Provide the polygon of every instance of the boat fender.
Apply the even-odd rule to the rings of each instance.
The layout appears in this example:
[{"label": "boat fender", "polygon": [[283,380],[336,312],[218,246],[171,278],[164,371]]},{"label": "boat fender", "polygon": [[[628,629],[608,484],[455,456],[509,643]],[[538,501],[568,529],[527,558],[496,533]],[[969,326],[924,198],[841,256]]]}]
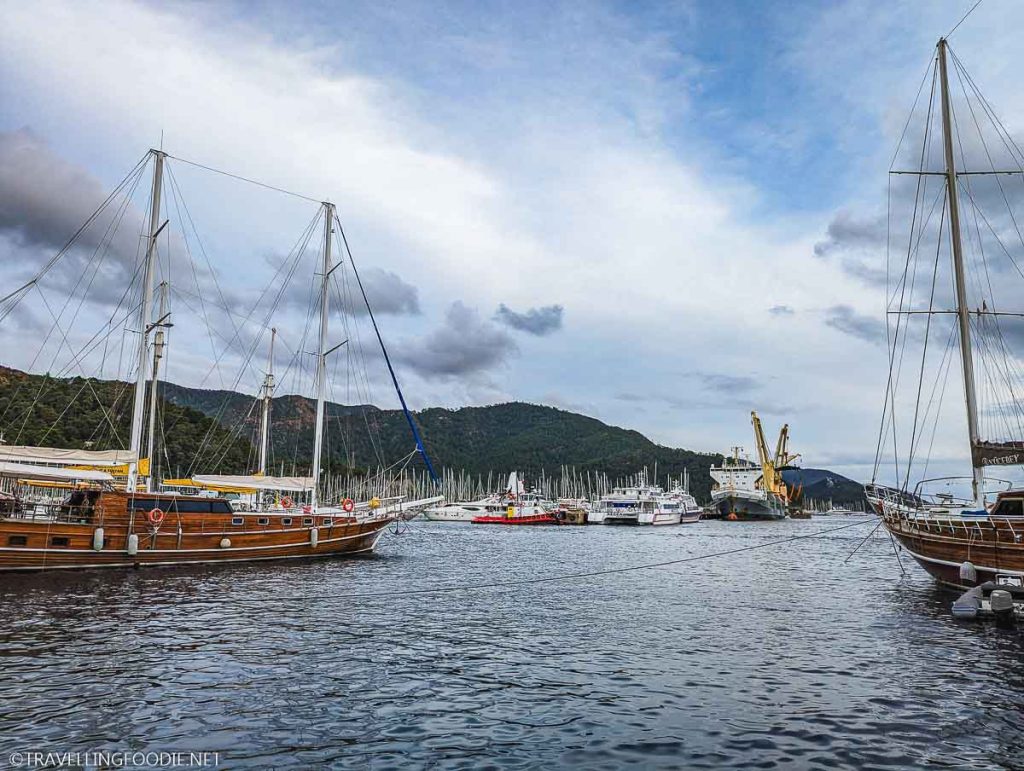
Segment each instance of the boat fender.
[{"label": "boat fender", "polygon": [[350,498],[345,498],[342,503],[342,507],[345,512],[350,513],[354,510],[355,504],[354,500]]},{"label": "boat fender", "polygon": [[127,543],[127,551],[128,555],[133,556],[138,555],[139,539],[137,534],[132,533],[128,536]]},{"label": "boat fender", "polygon": [[515,508],[512,504],[507,507],[507,518],[511,519],[515,517]]},{"label": "boat fender", "polygon": [[981,609],[981,603],[983,591],[981,587],[973,587],[958,598],[952,605],[952,614],[954,618],[963,619],[976,619]]},{"label": "boat fender", "polygon": [[378,497],[374,496],[369,502],[369,506],[371,510],[375,510],[381,506],[381,502]]},{"label": "boat fender", "polygon": [[965,561],[960,565],[959,574],[960,579],[966,583],[973,584],[977,584],[977,572],[975,566],[969,561]]},{"label": "boat fender", "polygon": [[104,544],[104,528],[99,527],[94,529],[92,544],[92,548],[96,551],[102,551]]},{"label": "boat fender", "polygon": [[288,496],[284,496],[281,500],[280,503],[283,508],[288,509],[292,508],[294,504],[292,498]]},{"label": "boat fender", "polygon": [[316,548],[318,544],[318,529],[314,526],[310,531],[310,539],[309,537],[311,547]]},{"label": "boat fender", "polygon": [[231,547],[231,542],[229,538],[223,538],[220,542],[220,548],[227,549]]},{"label": "boat fender", "polygon": [[990,606],[998,627],[1001,628],[1011,628],[1015,626],[1014,606],[1012,594],[1008,591],[1001,589],[997,589],[992,591],[989,597]]}]

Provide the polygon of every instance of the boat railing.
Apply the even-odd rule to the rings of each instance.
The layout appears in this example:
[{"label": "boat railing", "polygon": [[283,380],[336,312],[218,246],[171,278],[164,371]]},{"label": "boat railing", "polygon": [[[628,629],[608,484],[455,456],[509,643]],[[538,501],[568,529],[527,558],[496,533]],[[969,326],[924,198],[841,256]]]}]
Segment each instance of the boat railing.
[{"label": "boat railing", "polygon": [[37,502],[17,500],[2,500],[0,504],[0,517],[10,520],[47,522],[67,524],[103,524],[103,513],[102,506],[89,504],[73,505],[55,502]]}]

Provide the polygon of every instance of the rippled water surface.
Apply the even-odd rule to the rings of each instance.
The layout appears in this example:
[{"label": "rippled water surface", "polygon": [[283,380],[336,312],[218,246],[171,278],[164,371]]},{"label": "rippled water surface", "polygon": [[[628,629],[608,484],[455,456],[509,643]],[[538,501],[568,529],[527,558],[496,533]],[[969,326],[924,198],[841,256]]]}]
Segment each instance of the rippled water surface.
[{"label": "rippled water surface", "polygon": [[[814,538],[667,567],[561,582],[514,586],[519,579],[676,559],[746,547],[857,522],[857,518],[833,517],[774,523],[707,522],[671,528],[503,528],[415,521],[403,535],[388,535],[373,559],[0,577],[0,766],[13,750],[219,750],[223,767],[625,767],[1024,767],[1024,635],[985,623],[954,623],[948,611],[951,598],[904,556],[905,578],[881,530],[844,564],[873,523]],[[499,582],[509,586],[433,594],[410,594],[415,590]]]}]

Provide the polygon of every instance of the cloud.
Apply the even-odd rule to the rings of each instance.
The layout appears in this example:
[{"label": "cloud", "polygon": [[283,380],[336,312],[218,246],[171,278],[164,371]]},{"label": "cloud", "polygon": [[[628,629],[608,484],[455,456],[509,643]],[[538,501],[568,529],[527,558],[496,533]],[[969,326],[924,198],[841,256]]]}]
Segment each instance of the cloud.
[{"label": "cloud", "polygon": [[795,312],[791,306],[785,305],[776,305],[769,308],[769,314],[776,316],[792,316]]},{"label": "cloud", "polygon": [[562,327],[563,315],[563,307],[558,304],[529,309],[524,313],[515,312],[503,303],[498,308],[494,317],[499,322],[516,330],[539,336],[544,336],[558,330]]},{"label": "cloud", "polygon": [[835,214],[828,226],[825,239],[816,243],[814,247],[814,254],[818,257],[826,257],[834,253],[855,250],[869,250],[884,249],[886,241],[886,219],[880,216],[867,216],[855,214],[848,210],[841,210]]},{"label": "cloud", "polygon": [[[397,274],[377,268],[371,268],[359,273],[370,305],[375,314],[410,315],[417,315],[421,313],[417,288],[401,279]],[[349,310],[354,315],[365,315],[366,306],[360,295]]]},{"label": "cloud", "polygon": [[0,249],[8,268],[20,271],[23,279],[31,278],[77,233],[74,245],[64,255],[60,269],[50,271],[46,279],[47,284],[57,286],[63,292],[78,291],[87,284],[91,287],[90,301],[113,302],[118,299],[132,276],[139,249],[142,215],[126,199],[124,189],[87,227],[83,226],[109,194],[99,180],[83,168],[62,158],[41,138],[27,128],[0,133]]},{"label": "cloud", "polygon": [[706,387],[717,392],[744,393],[754,390],[758,385],[758,380],[751,376],[741,375],[733,375],[718,373],[698,373],[697,377],[701,379]]},{"label": "cloud", "polygon": [[885,326],[884,322],[872,316],[860,314],[848,305],[835,305],[826,311],[826,325],[846,334],[871,343],[881,344],[885,343]]},{"label": "cloud", "polygon": [[519,349],[509,334],[491,322],[481,318],[477,310],[466,306],[460,302],[455,302],[449,307],[442,325],[418,341],[407,341],[401,346],[397,358],[424,378],[431,379],[456,378],[478,374],[502,364]]}]

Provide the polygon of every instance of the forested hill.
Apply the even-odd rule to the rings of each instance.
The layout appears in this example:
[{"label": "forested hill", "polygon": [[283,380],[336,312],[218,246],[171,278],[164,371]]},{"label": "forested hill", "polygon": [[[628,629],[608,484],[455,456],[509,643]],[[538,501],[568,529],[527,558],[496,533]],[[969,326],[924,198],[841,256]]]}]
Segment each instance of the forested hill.
[{"label": "forested hill", "polygon": [[[467,471],[472,474],[505,473],[516,468],[531,477],[541,472],[557,475],[563,465],[607,474],[613,479],[632,475],[645,466],[663,482],[667,475],[679,476],[688,468],[693,492],[702,501],[710,496],[709,466],[721,457],[657,445],[638,432],[610,426],[596,419],[554,408],[522,403],[455,409],[430,408],[414,415],[436,467]],[[70,447],[122,448],[127,446],[133,389],[128,383],[84,378],[56,378],[0,367],[0,427],[5,442]],[[160,385],[167,449],[159,453],[164,476],[187,474],[198,456],[200,469],[207,472],[237,473],[252,470],[258,413],[252,396],[231,391],[192,389],[169,383]],[[327,454],[331,471],[370,469],[393,463],[412,451],[414,443],[402,411],[329,403]],[[288,395],[273,399],[271,458],[273,470],[305,472],[311,452],[315,404],[305,397]]]},{"label": "forested hill", "polygon": [[[603,472],[613,480],[626,477],[645,467],[664,485],[667,475],[678,477],[688,468],[694,495],[705,503],[710,497],[711,480],[707,469],[722,457],[657,445],[636,431],[610,426],[593,418],[550,407],[516,402],[483,407],[429,408],[414,415],[436,467],[483,475],[519,470],[532,479],[542,471],[557,476],[564,465],[582,472]],[[133,387],[128,383],[76,377],[64,379],[26,373],[0,366],[0,431],[5,442],[70,447],[119,448],[127,447]],[[169,383],[160,385],[163,433],[158,435],[159,469],[163,476],[181,476],[197,469],[210,473],[243,473],[254,469],[258,413],[252,396],[231,391],[194,389]],[[364,471],[397,462],[413,451],[414,443],[402,411],[328,403],[327,454],[329,471]],[[272,401],[271,469],[291,474],[308,472],[316,404],[302,396],[284,395]],[[850,504],[862,500],[863,488],[857,483],[827,471],[812,469],[785,470],[787,482],[802,489],[806,497]]]},{"label": "forested hill", "polygon": [[[483,407],[469,407],[453,410],[433,407],[414,414],[434,466],[480,474],[521,470],[531,477],[542,471],[556,475],[564,465],[578,470],[603,472],[613,479],[630,475],[646,466],[664,482],[667,475],[678,477],[688,468],[694,494],[701,500],[709,499],[711,480],[707,469],[722,457],[656,445],[638,432],[610,426],[593,418],[546,406],[516,402]],[[378,466],[378,457],[389,464],[409,453],[415,447],[404,415],[398,410],[382,410],[372,406],[347,406],[331,403],[327,407],[329,434],[328,453],[334,467],[370,468]],[[303,396],[283,396],[273,399],[272,444],[275,463],[290,471],[292,462],[306,461],[312,441],[315,404]],[[199,410],[227,425],[244,425],[251,436],[257,416],[252,397],[227,391],[211,391],[167,385],[163,396],[177,404]]]},{"label": "forested hill", "polygon": [[[46,375],[33,375],[0,366],[0,430],[5,443],[75,448],[124,449],[129,445],[133,387],[124,382],[75,377],[55,378]],[[176,476],[187,472],[192,461],[200,455],[204,462],[203,470],[209,473],[228,472],[245,469],[253,452],[248,441],[234,436],[220,424],[200,411],[172,403],[162,403],[160,423],[167,429],[159,437],[156,469],[164,476]]]}]

